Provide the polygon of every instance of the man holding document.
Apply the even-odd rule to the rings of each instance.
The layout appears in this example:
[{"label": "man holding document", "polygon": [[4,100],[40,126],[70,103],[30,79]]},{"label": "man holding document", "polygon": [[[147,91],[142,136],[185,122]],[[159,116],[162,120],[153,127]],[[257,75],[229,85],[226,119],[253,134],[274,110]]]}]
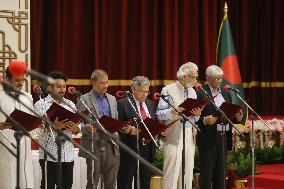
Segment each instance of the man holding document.
[{"label": "man holding document", "polygon": [[[29,137],[23,136],[21,140],[20,158],[21,164],[20,171],[20,188],[33,188],[34,184],[33,169],[32,162],[31,141]],[[0,178],[1,188],[10,189],[14,189],[16,186],[16,158],[6,149],[0,143]],[[6,94],[5,90],[0,92],[0,107],[5,113],[9,115],[16,109],[29,113],[31,112],[21,104],[15,100],[7,94]],[[12,125],[6,121],[6,117],[0,112],[0,129],[4,133],[8,140],[0,133],[0,140],[8,147],[15,152],[17,152],[8,141],[9,140],[16,145],[16,141],[14,135],[15,131],[12,129]],[[22,90],[25,80],[24,76],[20,77],[14,77],[9,71],[9,66],[6,70],[6,81],[20,90]],[[29,107],[33,108],[33,101],[32,96],[28,93],[21,91],[24,95],[16,94],[14,95],[19,95],[19,100]]]},{"label": "man holding document", "polygon": [[[155,119],[156,106],[151,100],[147,99],[149,92],[150,82],[148,78],[143,76],[137,76],[132,79],[131,84],[132,94],[128,94],[130,103],[126,97],[118,101],[118,116],[121,121],[127,121],[137,117],[136,113],[140,114],[141,118],[144,120],[148,118]],[[150,189],[151,173],[141,164],[139,164],[139,169],[137,160],[122,150],[121,157],[120,166],[118,176],[118,189],[132,189],[132,185],[133,177],[136,178],[134,184],[135,188]],[[120,134],[120,140],[127,145],[133,150],[138,153],[144,158],[151,163],[153,163],[155,154],[155,146],[153,142],[149,137],[145,140],[142,136],[142,132],[140,130],[144,129],[139,119],[130,126],[129,125],[121,130]],[[151,125],[146,125],[147,127]],[[137,125],[139,125],[139,129]],[[131,106],[130,101],[132,104]]]},{"label": "man holding document", "polygon": [[[76,109],[75,104],[71,101],[64,98],[66,91],[66,82],[68,78],[64,73],[56,71],[51,72],[47,75],[55,80],[55,84],[47,86],[50,93],[47,97],[41,99],[34,104],[34,108],[37,113],[42,116],[49,115],[49,110],[55,106],[52,116],[49,116],[52,122],[66,134],[70,137],[80,131],[80,126],[79,121],[77,122],[72,121],[67,118],[63,118],[61,112],[67,111],[71,112],[73,111],[67,104]],[[73,182],[73,175],[74,159],[75,155],[74,146],[70,141],[65,140],[62,144],[62,155],[61,159],[62,163],[62,189],[71,189]],[[48,156],[45,158],[43,150],[39,149],[39,160],[42,171],[42,175],[41,188],[45,188],[45,172],[47,173],[47,188],[52,189],[57,185],[58,187],[57,170],[57,163]],[[42,129],[42,133],[39,138],[39,142],[48,151],[57,159],[58,148],[55,141],[57,134],[54,130],[50,129],[46,124]],[[45,171],[45,162],[46,164],[47,170]],[[62,107],[62,110],[57,107]],[[48,161],[46,163],[45,159]],[[57,95],[58,97],[53,96]]]},{"label": "man holding document", "polygon": [[[105,189],[115,189],[119,164],[119,159],[120,155],[118,145],[112,140],[111,140],[95,127],[97,126],[86,123],[82,127],[81,146],[93,153],[98,159],[94,160],[81,150],[79,152],[79,156],[86,158],[87,170],[87,184],[86,189],[96,189],[99,181],[100,177]],[[102,117],[106,116],[118,119],[117,104],[115,97],[107,93],[108,85],[108,75],[105,71],[100,69],[95,69],[91,76],[92,90],[81,97],[77,104],[77,108],[82,111],[92,111],[87,115],[94,121]],[[118,137],[117,133],[114,132],[113,135]],[[116,127],[116,125],[111,125],[112,127]]]},{"label": "man holding document", "polygon": [[[217,111],[212,103],[204,108],[198,122],[198,125],[201,131],[197,136],[197,145],[199,150],[200,158],[201,186],[202,189],[211,189],[211,185],[213,189],[225,189],[224,186],[224,167],[226,160],[226,152],[230,147],[232,143],[231,139],[232,135],[232,128],[227,122],[216,117]],[[206,70],[206,76],[207,84],[203,88],[216,105],[217,107],[221,107],[221,105],[225,102],[231,103],[231,97],[229,92],[227,92],[220,88],[223,77],[223,72],[221,68],[215,65],[210,65]],[[198,90],[197,95],[198,99],[209,99],[203,90]],[[236,119],[233,121],[241,121],[243,115],[241,110],[240,112],[236,114]],[[227,105],[231,105],[226,103],[225,103]]]},{"label": "man holding document", "polygon": [[[175,107],[175,108],[172,107],[161,98],[158,105],[157,115],[158,119],[166,122],[167,123],[174,121],[172,120],[181,119],[177,112],[182,112],[186,109],[178,106],[188,98],[196,99],[196,94],[194,89],[192,88],[195,84],[197,80],[198,74],[198,68],[196,64],[189,62],[182,65],[179,69],[177,73],[178,80],[174,83],[168,85],[163,88],[161,93],[165,95],[171,105]],[[175,188],[182,189],[182,161],[183,139],[183,125],[180,120],[176,122],[176,123],[169,128],[166,135],[164,139],[164,162],[163,173],[164,171],[163,180],[163,189],[177,189]],[[191,114],[188,118],[192,123],[186,122],[185,125],[185,172],[184,178],[185,180],[185,184],[187,189],[192,189],[193,170],[194,162],[195,145],[195,141],[196,129],[190,123],[196,124],[195,123],[199,118],[203,107],[197,107],[190,110]]]}]

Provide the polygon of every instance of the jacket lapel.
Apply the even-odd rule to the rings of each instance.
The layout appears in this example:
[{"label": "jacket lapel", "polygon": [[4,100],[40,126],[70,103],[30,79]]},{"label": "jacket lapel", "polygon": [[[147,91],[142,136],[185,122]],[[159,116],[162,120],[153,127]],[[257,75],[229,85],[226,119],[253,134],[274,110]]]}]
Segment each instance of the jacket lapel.
[{"label": "jacket lapel", "polygon": [[93,107],[94,110],[95,108],[95,111],[96,115],[94,116],[97,116],[99,119],[99,110],[97,104],[96,98],[91,96],[94,95],[92,90],[91,92],[90,90],[89,94],[89,98],[91,103]]},{"label": "jacket lapel", "polygon": [[106,94],[107,99],[110,107],[111,117],[115,118],[115,106],[113,101],[112,100],[110,95],[108,94]]}]

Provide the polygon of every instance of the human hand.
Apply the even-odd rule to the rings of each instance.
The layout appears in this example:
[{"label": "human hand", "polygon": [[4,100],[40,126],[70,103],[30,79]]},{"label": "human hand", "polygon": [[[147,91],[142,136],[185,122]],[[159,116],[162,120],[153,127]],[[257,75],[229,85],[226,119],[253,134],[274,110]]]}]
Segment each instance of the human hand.
[{"label": "human hand", "polygon": [[80,122],[75,123],[72,121],[68,121],[66,124],[66,126],[67,130],[71,131],[74,135],[75,134],[79,133],[80,129],[78,126],[79,126]]},{"label": "human hand", "polygon": [[140,130],[132,126],[130,131],[129,134],[132,135],[137,135],[140,131]]},{"label": "human hand", "polygon": [[95,133],[97,130],[98,129],[91,124],[87,124],[86,127],[87,131],[91,133]]},{"label": "human hand", "polygon": [[200,116],[203,109],[204,109],[204,105],[202,108],[197,107],[199,108],[195,108],[190,111],[193,115],[198,116]]},{"label": "human hand", "polygon": [[8,129],[12,127],[12,124],[7,122],[1,122],[0,125],[0,130]]},{"label": "human hand", "polygon": [[211,125],[215,124],[218,119],[218,117],[213,117],[211,114],[210,116],[206,116],[204,119],[205,126],[206,125]]},{"label": "human hand", "polygon": [[175,108],[171,108],[171,112],[173,115],[177,115],[179,113],[183,112],[185,109],[182,107],[177,107]]},{"label": "human hand", "polygon": [[58,128],[62,129],[66,129],[66,124],[68,121],[68,119],[66,119],[59,121],[57,116],[55,120],[54,119],[54,123]]}]

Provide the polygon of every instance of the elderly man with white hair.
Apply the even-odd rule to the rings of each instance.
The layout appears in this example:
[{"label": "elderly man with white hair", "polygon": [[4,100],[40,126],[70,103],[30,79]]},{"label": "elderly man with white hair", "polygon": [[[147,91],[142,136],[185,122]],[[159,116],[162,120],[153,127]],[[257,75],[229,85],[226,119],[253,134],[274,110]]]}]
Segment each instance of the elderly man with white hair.
[{"label": "elderly man with white hair", "polygon": [[[179,69],[177,73],[177,81],[164,87],[161,93],[168,96],[170,102],[176,109],[173,108],[162,99],[160,99],[158,106],[157,115],[158,119],[165,121],[166,124],[180,118],[177,111],[181,112],[185,109],[178,107],[182,102],[188,98],[197,98],[195,91],[192,87],[193,87],[197,80],[198,74],[198,68],[196,64],[189,62],[182,65]],[[182,158],[183,142],[182,123],[178,121],[168,129],[164,138],[164,163],[163,172],[164,170],[163,179],[163,189],[171,189],[182,188]],[[192,110],[193,116],[188,117],[191,123],[186,122],[185,127],[185,176],[184,174],[185,183],[184,183],[187,189],[191,189],[192,187],[193,170],[194,164],[195,142],[195,138],[196,132],[195,128],[190,123],[196,124],[194,123],[198,120],[202,110],[201,108],[197,108]]]},{"label": "elderly man with white hair", "polygon": [[[231,143],[232,129],[229,125],[216,124],[218,117],[211,117],[216,111],[216,109],[212,103],[204,108],[200,117],[199,121],[197,122],[199,127],[201,131],[197,136],[197,143],[199,151],[200,159],[201,185],[201,189],[225,189],[225,170],[224,168],[226,160],[226,153]],[[227,102],[231,103],[231,97],[229,92],[224,91],[220,88],[224,73],[221,68],[215,65],[210,65],[206,70],[206,78],[207,84],[203,88],[214,101],[217,107],[220,107],[223,102]],[[206,99],[208,98],[202,90],[197,90],[197,99]],[[236,115],[236,121],[242,121],[242,111]]]}]

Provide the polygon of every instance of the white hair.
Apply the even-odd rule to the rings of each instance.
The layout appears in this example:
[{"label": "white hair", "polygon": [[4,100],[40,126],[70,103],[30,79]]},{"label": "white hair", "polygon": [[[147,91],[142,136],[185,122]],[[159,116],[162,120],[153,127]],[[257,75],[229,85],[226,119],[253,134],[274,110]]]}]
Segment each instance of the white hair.
[{"label": "white hair", "polygon": [[210,65],[212,66],[207,67],[206,72],[206,77],[212,77],[210,78],[215,77],[216,77],[224,74],[222,69],[218,66],[214,65]]},{"label": "white hair", "polygon": [[196,64],[191,62],[186,62],[188,63],[185,63],[181,66],[180,67],[178,71],[177,72],[177,78],[180,79],[184,76],[189,74],[192,71],[198,71],[198,68]]},{"label": "white hair", "polygon": [[140,87],[141,86],[148,85],[149,87],[150,83],[150,82],[148,78],[144,76],[136,76],[132,79],[131,83],[131,87],[134,89],[136,89]]}]

